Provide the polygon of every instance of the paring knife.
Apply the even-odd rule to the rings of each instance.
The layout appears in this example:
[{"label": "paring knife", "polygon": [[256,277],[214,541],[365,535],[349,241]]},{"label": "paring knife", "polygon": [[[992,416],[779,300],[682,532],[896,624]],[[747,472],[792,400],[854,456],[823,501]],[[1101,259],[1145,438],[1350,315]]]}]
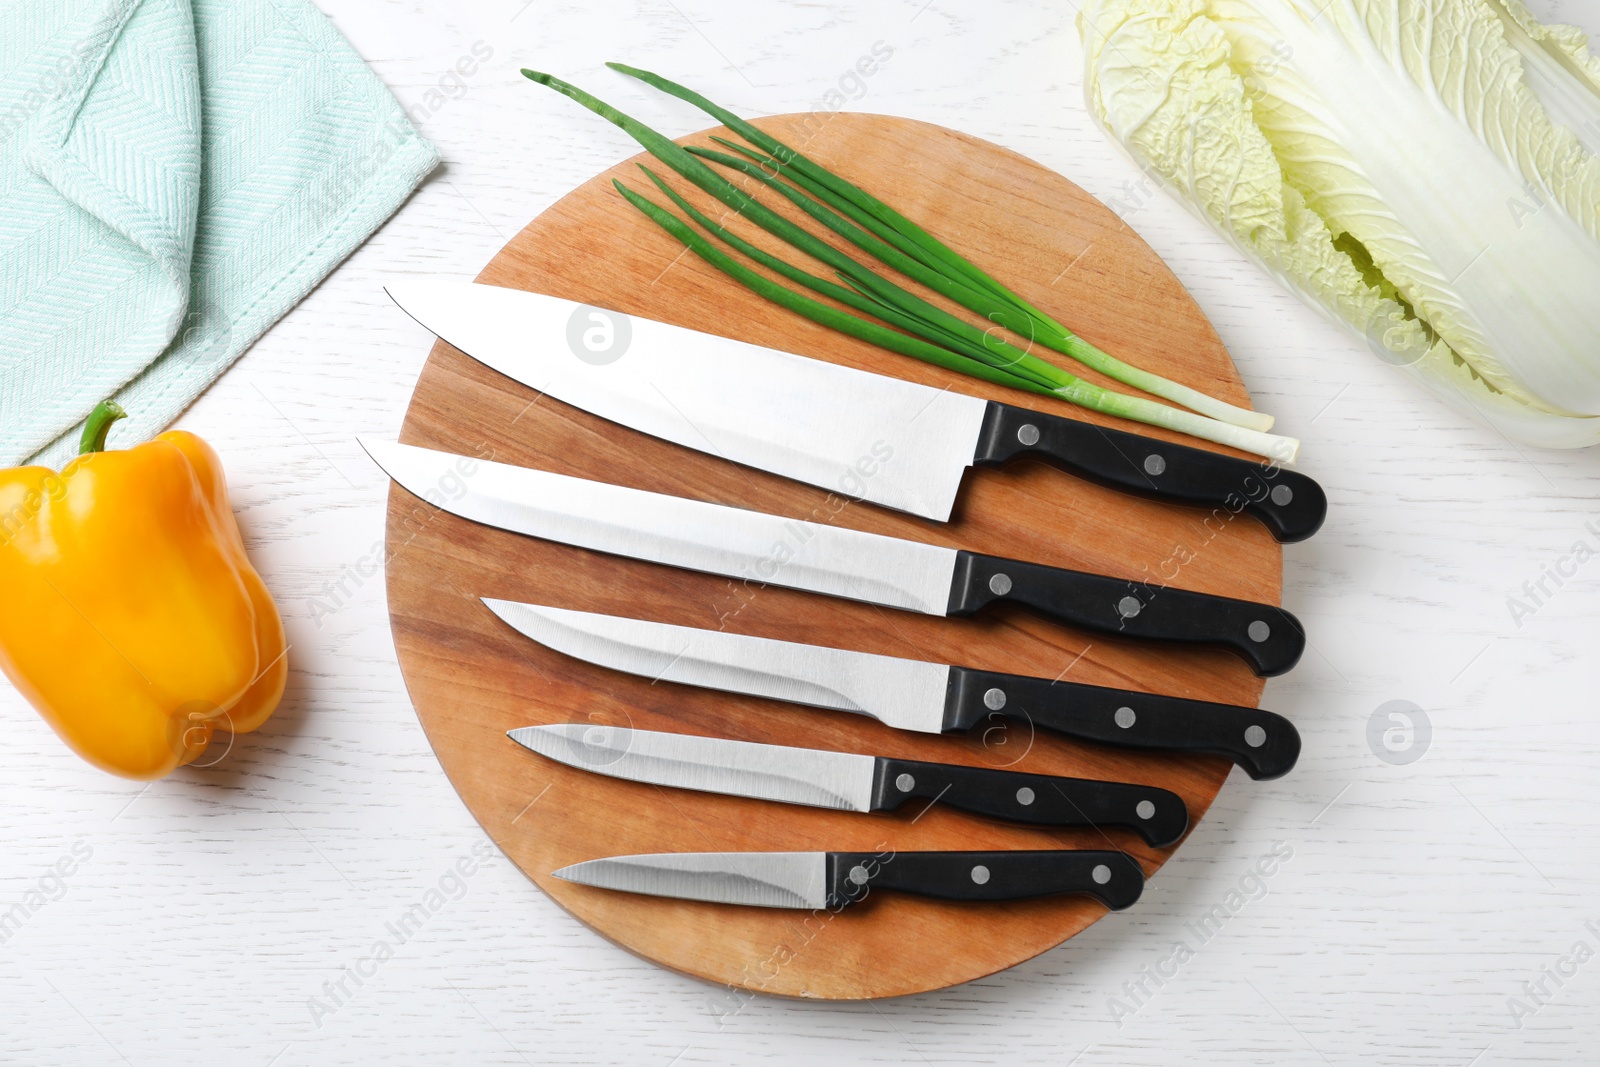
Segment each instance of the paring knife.
[{"label": "paring knife", "polygon": [[1306,638],[1293,615],[1274,606],[1051,567],[654,493],[411,446],[363,439],[362,444],[379,466],[411,493],[458,516],[507,530],[595,550],[732,577],[755,586],[773,584],[941,616],[966,616],[1000,600],[1023,604],[1067,624],[1117,636],[1225,646],[1243,657],[1259,675],[1274,675],[1289,670],[1301,656]]},{"label": "paring knife", "polygon": [[[456,280],[392,281],[385,290],[414,319],[458,349],[514,380],[609,420],[681,445],[937,521],[948,521],[967,466],[999,466],[1019,457],[1042,460],[1098,484],[1172,503],[1251,512],[1282,542],[1300,541],[1313,535],[1325,519],[1326,496],[1315,480],[1280,468],[921,385],[634,316],[627,316],[540,294]],[[591,328],[608,343],[605,352],[589,352],[581,340]]]},{"label": "paring knife", "polygon": [[680,788],[856,812],[894,811],[909,799],[924,798],[959,811],[1019,823],[1054,826],[1130,827],[1155,848],[1174,844],[1188,827],[1187,808],[1177,794],[1155,787],[774,745],[584,723],[566,723],[512,729],[507,735],[526,748],[567,765],[614,777]]},{"label": "paring knife", "polygon": [[1092,895],[1112,910],[1121,910],[1137,902],[1145,883],[1142,870],[1134,859],[1115,851],[1061,850],[1016,850],[1012,851],[884,852],[775,852],[669,853],[613,856],[579,863],[552,872],[553,876],[586,885],[641,894],[760,907],[837,910],[866,898],[873,889],[888,889],[947,900],[996,902],[1072,894]]},{"label": "paring knife", "polygon": [[1256,780],[1280,777],[1294,767],[1302,744],[1296,728],[1286,718],[1266,710],[1036,678],[516,602],[484,598],[484,603],[514,629],[537,642],[582,660],[641,676],[866,715],[894,728],[926,733],[965,732],[979,723],[1004,718],[1028,722],[1075,738],[1136,748],[1207,753],[1230,758]]}]

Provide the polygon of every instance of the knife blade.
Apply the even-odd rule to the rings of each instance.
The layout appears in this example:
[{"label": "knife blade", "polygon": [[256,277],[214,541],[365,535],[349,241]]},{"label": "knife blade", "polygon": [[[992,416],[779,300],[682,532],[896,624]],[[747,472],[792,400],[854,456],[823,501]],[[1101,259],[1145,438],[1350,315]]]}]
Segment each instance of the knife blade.
[{"label": "knife blade", "polygon": [[1181,837],[1188,824],[1187,808],[1177,794],[1155,787],[774,745],[583,723],[563,723],[512,729],[507,736],[535,753],[582,770],[646,783],[795,804],[860,812],[892,812],[909,800],[921,798],[971,814],[1031,825],[1131,828],[1155,848],[1171,845]]},{"label": "knife blade", "polygon": [[[937,521],[948,521],[967,467],[1000,466],[1020,457],[1041,460],[1098,484],[1175,504],[1249,511],[1282,542],[1302,541],[1316,532],[1326,515],[1326,496],[1314,479],[1281,468],[926,386],[541,294],[482,284],[432,279],[389,282],[385,291],[410,317],[458,349],[509,378],[602,417],[674,443]],[[595,354],[580,340],[591,327],[611,343],[607,351]],[[618,323],[628,336],[618,341]]]},{"label": "knife blade", "polygon": [[834,910],[865,900],[873,889],[886,889],[946,900],[984,902],[1020,900],[1057,895],[1080,894],[1094,897],[1115,911],[1135,904],[1144,887],[1143,871],[1135,860],[1121,852],[1080,850],[1014,850],[1006,851],[896,852],[718,852],[621,855],[580,862],[552,872],[553,877],[599,888],[691,900],[774,908]]},{"label": "knife blade", "polygon": [[1208,753],[1230,758],[1255,780],[1278,778],[1293,768],[1301,748],[1299,733],[1288,719],[1266,710],[974,669],[484,597],[484,603],[507,624],[530,639],[578,659],[646,677],[866,715],[897,729],[928,733],[964,732],[981,723],[1010,718],[1083,740],[1144,749]]},{"label": "knife blade", "polygon": [[1258,674],[1273,676],[1293,667],[1306,643],[1297,619],[1282,609],[1263,604],[1040,565],[607,484],[411,446],[362,439],[366,451],[396,482],[427,502],[471,521],[598,551],[727,576],[755,585],[773,584],[940,616],[967,616],[999,600],[1022,604],[1066,624],[1116,636],[1224,646],[1244,658]]}]

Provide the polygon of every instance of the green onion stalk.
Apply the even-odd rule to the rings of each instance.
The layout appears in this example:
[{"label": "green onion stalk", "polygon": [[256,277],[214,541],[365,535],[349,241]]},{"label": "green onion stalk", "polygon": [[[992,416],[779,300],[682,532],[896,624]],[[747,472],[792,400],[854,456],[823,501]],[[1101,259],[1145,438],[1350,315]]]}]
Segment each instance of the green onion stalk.
[{"label": "green onion stalk", "polygon": [[[1272,416],[1233,405],[1120,360],[1079,337],[888,205],[741,118],[688,88],[653,73],[618,63],[607,63],[609,67],[689,103],[707,113],[768,154],[769,162],[813,197],[846,214],[886,242],[954,280],[964,281],[971,292],[987,292],[1007,305],[997,321],[1014,332],[1060,352],[1114,380],[1220,420],[1263,431],[1271,429]],[[982,315],[991,311],[957,300]]]},{"label": "green onion stalk", "polygon": [[[818,221],[908,277],[1023,336],[1040,337],[1048,328],[1000,292],[1005,288],[928,235],[909,237],[885,218],[901,218],[876,200],[873,210],[822,197],[809,194],[827,187],[791,172],[792,185],[767,172],[789,166],[777,154],[763,157],[724,141],[750,158],[742,159],[700,149],[687,150],[646,125],[556,77],[524,69],[526,77],[561,92],[622,128],[658,159],[733,210],[834,271],[837,282],[815,276],[751,244],[693,207],[654,172],[643,168],[650,180],[699,226],[747,258],[789,280],[879,321],[875,322],[796,292],[745,265],[712,243],[676,215],[619,182],[615,185],[628,202],[702,259],[765,298],[821,324],[885,348],[983,380],[1065,400],[1096,411],[1163,427],[1265,456],[1277,462],[1292,462],[1299,446],[1296,440],[1264,432],[1271,418],[1236,408],[1256,421],[1253,427],[1170,406],[1097,386],[947,312],[880,275],[770,209],[707,165],[704,158],[758,177]],[[1173,389],[1186,388],[1132,367],[1126,369]],[[1129,382],[1158,396],[1162,390]],[[785,147],[766,138],[780,153]]]}]

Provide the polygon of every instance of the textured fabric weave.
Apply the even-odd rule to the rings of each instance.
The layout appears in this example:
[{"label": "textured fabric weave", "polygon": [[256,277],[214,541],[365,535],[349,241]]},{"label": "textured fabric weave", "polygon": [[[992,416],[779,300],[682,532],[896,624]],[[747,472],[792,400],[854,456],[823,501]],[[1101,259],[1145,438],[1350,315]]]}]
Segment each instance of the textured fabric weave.
[{"label": "textured fabric weave", "polygon": [[57,464],[71,454],[79,424],[98,401],[114,395],[131,414],[114,432],[113,444],[141,440],[168,424],[245,349],[389,216],[438,161],[391,95],[320,12],[305,0],[10,0],[0,32],[0,466],[28,459]]}]

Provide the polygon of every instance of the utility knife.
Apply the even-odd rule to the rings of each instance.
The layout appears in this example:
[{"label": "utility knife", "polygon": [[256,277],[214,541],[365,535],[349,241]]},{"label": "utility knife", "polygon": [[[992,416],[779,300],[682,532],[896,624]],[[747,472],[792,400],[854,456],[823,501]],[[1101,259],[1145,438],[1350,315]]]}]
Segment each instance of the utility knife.
[{"label": "utility knife", "polygon": [[621,855],[589,860],[551,872],[555,877],[590,886],[649,895],[751,906],[833,911],[866,899],[873,890],[886,889],[953,901],[994,902],[1073,894],[1093,896],[1112,910],[1123,910],[1137,901],[1145,884],[1142,869],[1131,857],[1117,851],[1054,850],[884,852],[721,852]]},{"label": "utility knife", "polygon": [[1231,759],[1255,780],[1286,775],[1298,758],[1302,743],[1294,724],[1280,715],[1259,709],[961,667],[504,600],[484,599],[484,604],[525,637],[578,659],[646,677],[866,715],[894,728],[925,733],[964,732],[980,724],[1010,719],[1083,740],[1137,748],[1214,754]]},{"label": "utility knife", "polygon": [[916,797],[966,813],[1019,823],[1056,827],[1079,826],[1130,828],[1156,848],[1175,844],[1188,826],[1188,812],[1179,795],[1157,787],[756,743],[586,723],[562,723],[509,730],[510,739],[550,759],[591,772],[658,785],[863,813],[892,811]]}]

